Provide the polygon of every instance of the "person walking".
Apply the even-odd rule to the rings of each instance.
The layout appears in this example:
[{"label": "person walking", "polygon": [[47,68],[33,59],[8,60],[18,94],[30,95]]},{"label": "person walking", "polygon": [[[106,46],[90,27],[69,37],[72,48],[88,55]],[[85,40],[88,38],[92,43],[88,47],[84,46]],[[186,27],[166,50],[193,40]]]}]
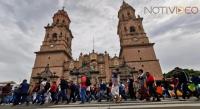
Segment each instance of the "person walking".
[{"label": "person walking", "polygon": [[171,96],[169,92],[170,86],[169,81],[164,78],[163,77],[162,84],[162,85],[164,89],[163,91],[163,95],[169,98],[171,98]]},{"label": "person walking", "polygon": [[80,92],[81,103],[79,104],[84,104],[87,98],[86,91],[87,85],[86,84],[87,78],[85,74],[83,74],[81,78]]},{"label": "person walking", "polygon": [[124,100],[126,101],[127,99],[125,91],[125,86],[122,81],[121,83],[120,81],[119,89],[119,93]]},{"label": "person walking", "polygon": [[149,95],[147,91],[146,78],[146,73],[142,71],[144,70],[140,69],[139,72],[138,80],[139,82],[140,87],[139,89],[140,99],[139,97],[140,100],[147,99],[145,100],[149,101]]},{"label": "person walking", "polygon": [[177,91],[179,90],[178,87],[179,81],[176,75],[174,74],[172,78],[172,81],[171,82],[174,88],[173,88],[175,96],[174,100],[175,99],[178,99],[178,96]]},{"label": "person walking", "polygon": [[102,102],[100,101],[104,98],[102,97],[105,97],[105,92],[107,87],[106,86],[106,85],[102,80],[101,78],[99,82],[100,83],[99,86],[99,90],[100,88],[99,92],[98,96],[99,95],[98,99],[99,98],[98,102]]},{"label": "person walking", "polygon": [[153,100],[154,102],[156,97],[157,99],[157,101],[161,101],[155,89],[154,83],[155,81],[154,82],[154,77],[148,72],[146,72],[147,80],[146,79],[147,88],[148,86],[150,96],[154,97],[153,98]]},{"label": "person walking", "polygon": [[133,84],[134,80],[133,78],[129,78],[128,85],[128,91],[131,99],[134,100],[136,99],[136,94],[135,96]]},{"label": "person walking", "polygon": [[38,94],[39,96],[40,87],[40,83],[35,83],[35,85],[32,91],[31,90],[32,100],[32,104],[34,104],[39,100],[37,96]]},{"label": "person walking", "polygon": [[177,73],[178,80],[179,80],[177,88],[181,91],[182,91],[182,97],[184,100],[186,96],[187,97],[189,98],[189,95],[187,94],[188,90],[187,85],[189,81],[189,77],[187,73],[182,70],[181,68],[177,67],[176,66],[175,70]]},{"label": "person walking", "polygon": [[119,77],[118,79],[119,70],[117,69],[118,70],[114,70],[112,73],[112,86],[111,91],[113,98],[114,96],[114,100],[117,104],[118,103],[121,101],[121,96],[119,94]]},{"label": "person walking", "polygon": [[76,102],[75,94],[76,92],[76,86],[72,80],[70,83],[69,89],[70,87],[71,90],[69,102],[71,102],[72,100],[73,103]]},{"label": "person walking", "polygon": [[39,101],[37,102],[41,104],[39,105],[43,105],[45,102],[45,98],[46,88],[45,87],[47,83],[47,79],[45,78],[43,78],[42,82],[40,84],[40,90],[38,95],[37,98]]},{"label": "person walking", "polygon": [[67,89],[69,86],[68,87],[68,82],[63,78],[65,77],[61,77],[59,87],[60,85],[60,90],[56,104],[58,103],[61,98],[62,98],[62,102],[67,101],[68,103],[67,93]]},{"label": "person walking", "polygon": [[57,97],[58,87],[56,82],[54,81],[52,84],[50,89],[51,97],[52,100],[51,101],[52,103],[56,102],[58,98]]},{"label": "person walking", "polygon": [[21,98],[20,96],[21,100],[21,103],[22,105],[25,101],[28,106],[29,102],[28,98],[29,92],[29,84],[28,84],[26,79],[24,80],[23,81],[20,85],[19,87],[20,93]]},{"label": "person walking", "polygon": [[9,96],[11,93],[12,87],[10,83],[6,84],[2,89],[2,92],[0,104],[5,103],[7,96]]}]

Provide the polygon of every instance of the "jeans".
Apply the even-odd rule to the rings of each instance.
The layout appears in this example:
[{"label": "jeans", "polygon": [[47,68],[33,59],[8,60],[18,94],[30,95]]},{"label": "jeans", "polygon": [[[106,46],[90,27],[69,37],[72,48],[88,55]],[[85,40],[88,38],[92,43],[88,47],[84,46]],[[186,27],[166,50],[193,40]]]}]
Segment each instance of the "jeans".
[{"label": "jeans", "polygon": [[37,101],[37,103],[41,102],[41,94],[39,92],[35,92],[32,96],[33,96],[33,100],[32,102],[34,105]]},{"label": "jeans", "polygon": [[104,90],[100,90],[99,93],[99,98],[98,96],[100,102],[103,98],[104,97],[106,96],[104,95],[104,93],[105,95]]},{"label": "jeans", "polygon": [[72,99],[72,102],[75,102],[76,100],[74,91],[71,91],[70,98],[69,99],[69,103]]},{"label": "jeans", "polygon": [[168,97],[172,97],[171,96],[169,92],[168,88],[164,88],[163,93],[165,95]]},{"label": "jeans", "polygon": [[45,93],[47,92],[43,91],[39,93],[38,98],[39,99],[38,103],[44,104],[45,102]]},{"label": "jeans", "polygon": [[13,105],[18,105],[20,101],[21,98],[19,97],[21,97],[19,93],[14,93],[13,98]]},{"label": "jeans", "polygon": [[[122,90],[122,92],[121,90],[119,94],[122,96],[123,99],[127,100],[127,96],[126,95],[125,90]],[[130,94],[130,98],[133,99],[133,94],[134,96],[133,90]],[[131,96],[131,94],[132,94],[132,95]]]},{"label": "jeans", "polygon": [[52,102],[58,101],[57,100],[57,92],[51,92],[51,94]]},{"label": "jeans", "polygon": [[28,93],[22,93],[21,96],[21,101],[22,105],[24,102],[29,103],[28,97]]},{"label": "jeans", "polygon": [[87,97],[86,92],[86,88],[81,88],[80,97],[81,95],[81,103],[84,103],[86,101]]},{"label": "jeans", "polygon": [[64,102],[66,99],[68,102],[67,96],[66,89],[62,90],[59,92],[58,99],[59,102],[60,98],[62,98],[62,102]]}]

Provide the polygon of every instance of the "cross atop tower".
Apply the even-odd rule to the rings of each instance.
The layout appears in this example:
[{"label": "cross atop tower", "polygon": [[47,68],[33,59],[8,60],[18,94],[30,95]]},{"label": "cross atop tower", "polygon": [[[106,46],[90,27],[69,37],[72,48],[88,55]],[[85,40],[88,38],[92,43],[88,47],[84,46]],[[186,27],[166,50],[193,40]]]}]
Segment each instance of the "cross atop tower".
[{"label": "cross atop tower", "polygon": [[123,4],[126,3],[125,0],[123,0]]},{"label": "cross atop tower", "polygon": [[94,35],[93,38],[93,52],[94,50],[94,42],[95,44],[94,39]]},{"label": "cross atop tower", "polygon": [[129,6],[129,4],[124,0],[123,0],[122,5],[123,6]]},{"label": "cross atop tower", "polygon": [[65,8],[65,7],[64,5],[62,8],[63,12]]}]

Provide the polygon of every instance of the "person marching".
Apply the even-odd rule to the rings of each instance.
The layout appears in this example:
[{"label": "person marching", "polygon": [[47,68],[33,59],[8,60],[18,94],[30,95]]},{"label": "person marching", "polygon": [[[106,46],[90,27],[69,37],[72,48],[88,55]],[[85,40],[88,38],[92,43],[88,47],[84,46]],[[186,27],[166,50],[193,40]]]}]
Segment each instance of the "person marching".
[{"label": "person marching", "polygon": [[113,82],[112,86],[111,91],[113,98],[114,96],[114,100],[117,104],[118,103],[121,101],[121,98],[119,94],[119,83],[118,72],[119,74],[118,68],[116,71],[115,69],[112,73],[112,84]]},{"label": "person marching", "polygon": [[161,101],[155,89],[154,83],[155,81],[154,82],[154,77],[148,72],[146,72],[146,76],[147,78],[146,83],[149,90],[150,97],[151,95],[153,98],[153,100],[154,102],[156,97],[157,99],[157,101]]},{"label": "person marching", "polygon": [[144,73],[142,69],[140,69],[139,72],[138,80],[139,82],[139,86],[140,84],[139,88],[138,93],[139,91],[140,99],[139,97],[140,100],[147,99],[145,100],[149,101],[149,95],[147,91],[146,78],[146,76],[145,71]]}]

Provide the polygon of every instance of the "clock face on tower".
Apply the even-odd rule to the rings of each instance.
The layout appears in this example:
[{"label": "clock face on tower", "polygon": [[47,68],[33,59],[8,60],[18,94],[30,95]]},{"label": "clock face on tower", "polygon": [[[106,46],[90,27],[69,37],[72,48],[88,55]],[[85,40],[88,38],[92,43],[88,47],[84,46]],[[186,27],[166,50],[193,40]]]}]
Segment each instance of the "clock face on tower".
[{"label": "clock face on tower", "polygon": [[49,46],[52,48],[55,46],[52,44]]}]

